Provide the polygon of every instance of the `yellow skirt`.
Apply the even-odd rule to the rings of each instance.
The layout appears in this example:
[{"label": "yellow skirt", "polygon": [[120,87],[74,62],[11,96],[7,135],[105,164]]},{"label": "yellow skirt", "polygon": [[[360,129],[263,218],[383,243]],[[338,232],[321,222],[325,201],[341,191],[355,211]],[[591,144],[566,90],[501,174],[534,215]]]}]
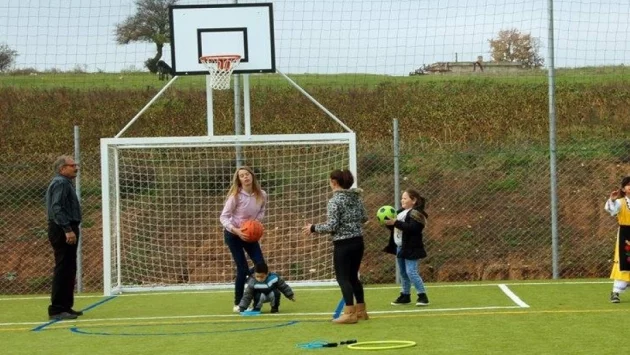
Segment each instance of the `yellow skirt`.
[{"label": "yellow skirt", "polygon": [[619,235],[617,235],[617,241],[615,245],[614,258],[613,265],[610,277],[610,279],[623,281],[630,282],[630,272],[626,271],[620,271],[619,264],[619,249],[617,246],[619,243]]}]

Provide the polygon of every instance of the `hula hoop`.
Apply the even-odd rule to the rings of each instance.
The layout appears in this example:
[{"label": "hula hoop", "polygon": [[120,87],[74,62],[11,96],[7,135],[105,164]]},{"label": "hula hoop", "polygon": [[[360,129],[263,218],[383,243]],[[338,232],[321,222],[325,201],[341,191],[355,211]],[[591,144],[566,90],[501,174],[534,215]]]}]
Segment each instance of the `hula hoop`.
[{"label": "hula hoop", "polygon": [[[389,341],[380,341],[358,342],[347,346],[348,349],[359,350],[386,350],[406,348],[415,346],[416,342],[412,341],[396,340]],[[369,346],[371,345],[383,345],[381,346]],[[386,344],[393,344],[391,345],[384,345]]]}]

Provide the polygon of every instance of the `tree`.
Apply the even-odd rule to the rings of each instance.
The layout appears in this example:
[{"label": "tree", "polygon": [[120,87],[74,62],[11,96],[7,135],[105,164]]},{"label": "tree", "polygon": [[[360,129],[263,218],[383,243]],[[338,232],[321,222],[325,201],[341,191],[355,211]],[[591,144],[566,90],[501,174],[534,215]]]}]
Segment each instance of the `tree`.
[{"label": "tree", "polygon": [[6,70],[13,64],[15,60],[18,55],[17,51],[13,50],[6,44],[0,44],[0,72],[4,72]]},{"label": "tree", "polygon": [[531,36],[531,34],[524,34],[516,29],[500,30],[496,39],[489,39],[492,60],[496,62],[517,62],[521,63],[528,68],[536,68],[541,67],[544,63],[544,59],[539,55],[540,41],[536,38]]},{"label": "tree", "polygon": [[155,56],[145,61],[145,66],[153,73],[157,73],[157,63],[162,56],[164,43],[170,43],[170,35],[169,6],[175,4],[179,0],[135,0],[136,14],[128,18],[121,23],[117,24],[115,33],[118,44],[128,44],[131,42],[151,42],[155,43],[157,52]]}]

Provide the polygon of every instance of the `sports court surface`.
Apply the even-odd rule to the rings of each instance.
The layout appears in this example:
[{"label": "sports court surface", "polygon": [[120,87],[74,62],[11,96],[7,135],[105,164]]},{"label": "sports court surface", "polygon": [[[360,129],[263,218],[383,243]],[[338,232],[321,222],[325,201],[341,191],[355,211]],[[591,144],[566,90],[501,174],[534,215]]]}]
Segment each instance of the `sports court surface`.
[{"label": "sports court surface", "polygon": [[266,307],[259,316],[242,316],[231,312],[232,291],[137,293],[108,297],[93,294],[77,296],[75,309],[82,309],[85,315],[74,321],[48,321],[46,316],[47,296],[0,296],[0,338],[6,354],[68,354],[89,352],[93,354],[129,353],[138,354],[196,353],[249,354],[292,354],[313,351],[358,352],[343,345],[336,348],[302,349],[298,346],[318,341],[337,342],[355,339],[360,342],[402,340],[417,343],[411,348],[380,351],[385,353],[434,354],[618,354],[620,333],[614,331],[616,323],[621,327],[630,314],[630,299],[622,293],[622,304],[612,304],[607,301],[611,283],[607,280],[564,280],[564,281],[428,284],[427,288],[431,303],[428,307],[389,305],[399,292],[396,286],[366,286],[366,298],[371,319],[354,325],[331,325],[330,320],[340,299],[337,287],[315,288],[296,288],[296,303],[283,298],[279,314],[269,314]]}]

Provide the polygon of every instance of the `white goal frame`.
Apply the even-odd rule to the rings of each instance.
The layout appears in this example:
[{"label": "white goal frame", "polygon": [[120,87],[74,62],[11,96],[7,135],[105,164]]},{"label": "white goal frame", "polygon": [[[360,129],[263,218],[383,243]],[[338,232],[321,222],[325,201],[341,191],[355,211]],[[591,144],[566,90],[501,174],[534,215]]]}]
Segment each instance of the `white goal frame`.
[{"label": "white goal frame", "polygon": [[[275,147],[283,145],[311,146],[320,145],[347,145],[349,169],[357,176],[357,151],[356,136],[354,132],[341,133],[257,135],[171,137],[111,138],[101,138],[101,174],[102,196],[103,236],[103,264],[104,296],[129,292],[223,289],[233,287],[233,283],[206,283],[125,285],[122,280],[121,249],[120,211],[119,169],[117,152],[121,149],[160,148],[230,147],[234,147],[236,151],[243,146],[267,146]],[[291,286],[317,286],[334,284],[334,278],[324,280],[292,280]],[[221,211],[216,211],[217,222]],[[330,244],[330,240],[325,241]]]}]

